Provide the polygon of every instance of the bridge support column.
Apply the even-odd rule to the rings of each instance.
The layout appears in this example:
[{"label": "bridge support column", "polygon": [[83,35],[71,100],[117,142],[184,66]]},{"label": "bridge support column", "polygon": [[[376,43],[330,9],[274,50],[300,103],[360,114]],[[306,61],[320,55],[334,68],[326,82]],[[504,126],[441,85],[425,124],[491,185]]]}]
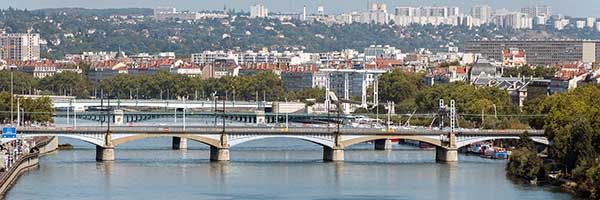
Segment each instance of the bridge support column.
[{"label": "bridge support column", "polygon": [[344,161],[344,149],[342,148],[336,148],[324,147],[323,152],[323,160],[326,161]]},{"label": "bridge support column", "polygon": [[457,162],[458,160],[458,151],[456,148],[452,148],[436,147],[436,161],[445,162]]},{"label": "bridge support column", "polygon": [[210,149],[210,160],[213,161],[229,161],[230,159],[229,148],[222,148],[211,146]]},{"label": "bridge support column", "polygon": [[172,149],[187,149],[187,138],[175,137],[173,137],[172,140]]},{"label": "bridge support column", "polygon": [[392,148],[392,143],[390,139],[382,139],[380,140],[375,140],[374,144],[375,148],[375,150],[391,150]]},{"label": "bridge support column", "polygon": [[110,147],[96,146],[96,160],[99,161],[113,161],[115,160],[115,156],[114,147]]}]

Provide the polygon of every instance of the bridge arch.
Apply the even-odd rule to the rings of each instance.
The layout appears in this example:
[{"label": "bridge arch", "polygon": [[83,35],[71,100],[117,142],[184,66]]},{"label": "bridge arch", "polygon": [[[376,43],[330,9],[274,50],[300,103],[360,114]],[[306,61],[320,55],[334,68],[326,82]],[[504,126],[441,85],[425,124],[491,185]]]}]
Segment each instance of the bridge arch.
[{"label": "bridge arch", "polygon": [[[514,140],[518,140],[521,138],[518,136],[499,136],[495,137],[476,137],[464,139],[461,139],[457,138],[456,146],[459,148],[464,147],[471,144],[479,142],[494,140],[507,139]],[[543,137],[537,137],[533,136],[535,137],[530,137],[534,142],[545,145],[549,145],[549,142],[547,138]]]},{"label": "bridge arch", "polygon": [[334,145],[334,138],[330,136],[325,137],[309,136],[287,135],[255,135],[253,136],[247,136],[237,137],[230,139],[229,143],[231,147],[247,142],[264,139],[275,138],[288,138],[297,139],[313,143],[321,146],[326,147],[332,148]]},{"label": "bridge arch", "polygon": [[403,136],[395,135],[397,136],[389,135],[382,135],[380,136],[366,136],[360,137],[344,140],[342,142],[344,147],[348,147],[359,143],[384,139],[405,139],[414,140],[427,143],[433,145],[437,147],[442,147],[442,145],[441,140],[437,138],[418,136]]},{"label": "bridge arch", "polygon": [[100,146],[104,146],[105,143],[103,138],[105,134],[93,135],[86,135],[66,134],[28,134],[24,136],[26,137],[30,137],[47,136],[56,136],[60,137],[69,138],[82,141],[93,145]]},{"label": "bridge arch", "polygon": [[139,140],[151,138],[166,137],[177,137],[184,138],[205,144],[214,147],[221,147],[220,142],[218,139],[214,139],[206,137],[196,135],[184,134],[133,134],[125,136],[114,139],[112,139],[112,144],[115,146]]}]

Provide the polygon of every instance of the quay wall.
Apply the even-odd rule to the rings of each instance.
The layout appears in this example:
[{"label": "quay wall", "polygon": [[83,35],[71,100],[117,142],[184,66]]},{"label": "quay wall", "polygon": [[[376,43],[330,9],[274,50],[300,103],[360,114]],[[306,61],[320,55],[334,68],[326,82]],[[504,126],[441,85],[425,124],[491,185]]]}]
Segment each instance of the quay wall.
[{"label": "quay wall", "polygon": [[39,157],[46,154],[56,151],[58,148],[58,137],[50,137],[40,142],[34,146],[40,151],[33,153],[29,154],[22,157],[16,162],[14,167],[12,167],[5,172],[0,175],[0,197],[3,197],[10,189],[22,174],[33,168],[37,167],[39,163]]}]

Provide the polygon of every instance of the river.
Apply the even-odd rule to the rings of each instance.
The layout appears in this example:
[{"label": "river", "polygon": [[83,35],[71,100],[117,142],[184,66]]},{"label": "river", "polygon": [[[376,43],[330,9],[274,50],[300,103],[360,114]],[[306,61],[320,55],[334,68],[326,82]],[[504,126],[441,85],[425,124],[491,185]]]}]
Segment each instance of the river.
[{"label": "river", "polygon": [[265,139],[242,144],[231,148],[231,161],[223,163],[209,162],[208,146],[190,141],[188,150],[170,150],[171,138],[156,138],[137,141],[116,147],[116,161],[100,163],[95,161],[95,147],[87,143],[61,138],[60,143],[72,143],[76,148],[55,153],[42,157],[39,167],[23,175],[6,195],[6,199],[26,200],[31,199],[82,199],[93,200],[122,199],[452,199],[571,199],[570,195],[556,192],[546,187],[537,187],[516,184],[505,177],[506,161],[488,160],[473,156],[460,155],[458,164],[435,163],[434,151],[417,149],[409,146],[395,145],[393,151],[373,151],[373,144],[358,144],[345,151],[345,162],[331,163],[322,161],[322,148],[311,143],[293,139]]}]

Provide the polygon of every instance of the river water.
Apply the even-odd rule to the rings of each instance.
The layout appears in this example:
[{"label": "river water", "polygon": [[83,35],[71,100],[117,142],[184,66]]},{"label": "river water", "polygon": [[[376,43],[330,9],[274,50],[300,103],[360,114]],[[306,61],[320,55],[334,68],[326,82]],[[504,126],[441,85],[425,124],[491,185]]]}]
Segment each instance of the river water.
[{"label": "river water", "polygon": [[373,151],[373,144],[359,144],[345,151],[345,162],[331,163],[322,161],[322,148],[311,143],[293,139],[268,139],[244,143],[231,149],[231,161],[223,163],[209,162],[208,146],[190,141],[188,150],[170,150],[171,138],[156,138],[137,141],[116,147],[116,161],[100,163],[95,161],[95,147],[82,142],[61,138],[61,143],[72,143],[76,149],[62,151],[41,158],[40,166],[22,176],[8,193],[6,199],[26,200],[31,199],[80,199],[93,200],[122,199],[291,199],[508,199],[570,199],[571,195],[555,192],[550,188],[519,185],[507,179],[505,173],[506,161],[487,160],[478,157],[461,155],[457,164],[441,164],[434,161],[434,151],[417,149],[413,147],[396,145],[392,151]]}]

